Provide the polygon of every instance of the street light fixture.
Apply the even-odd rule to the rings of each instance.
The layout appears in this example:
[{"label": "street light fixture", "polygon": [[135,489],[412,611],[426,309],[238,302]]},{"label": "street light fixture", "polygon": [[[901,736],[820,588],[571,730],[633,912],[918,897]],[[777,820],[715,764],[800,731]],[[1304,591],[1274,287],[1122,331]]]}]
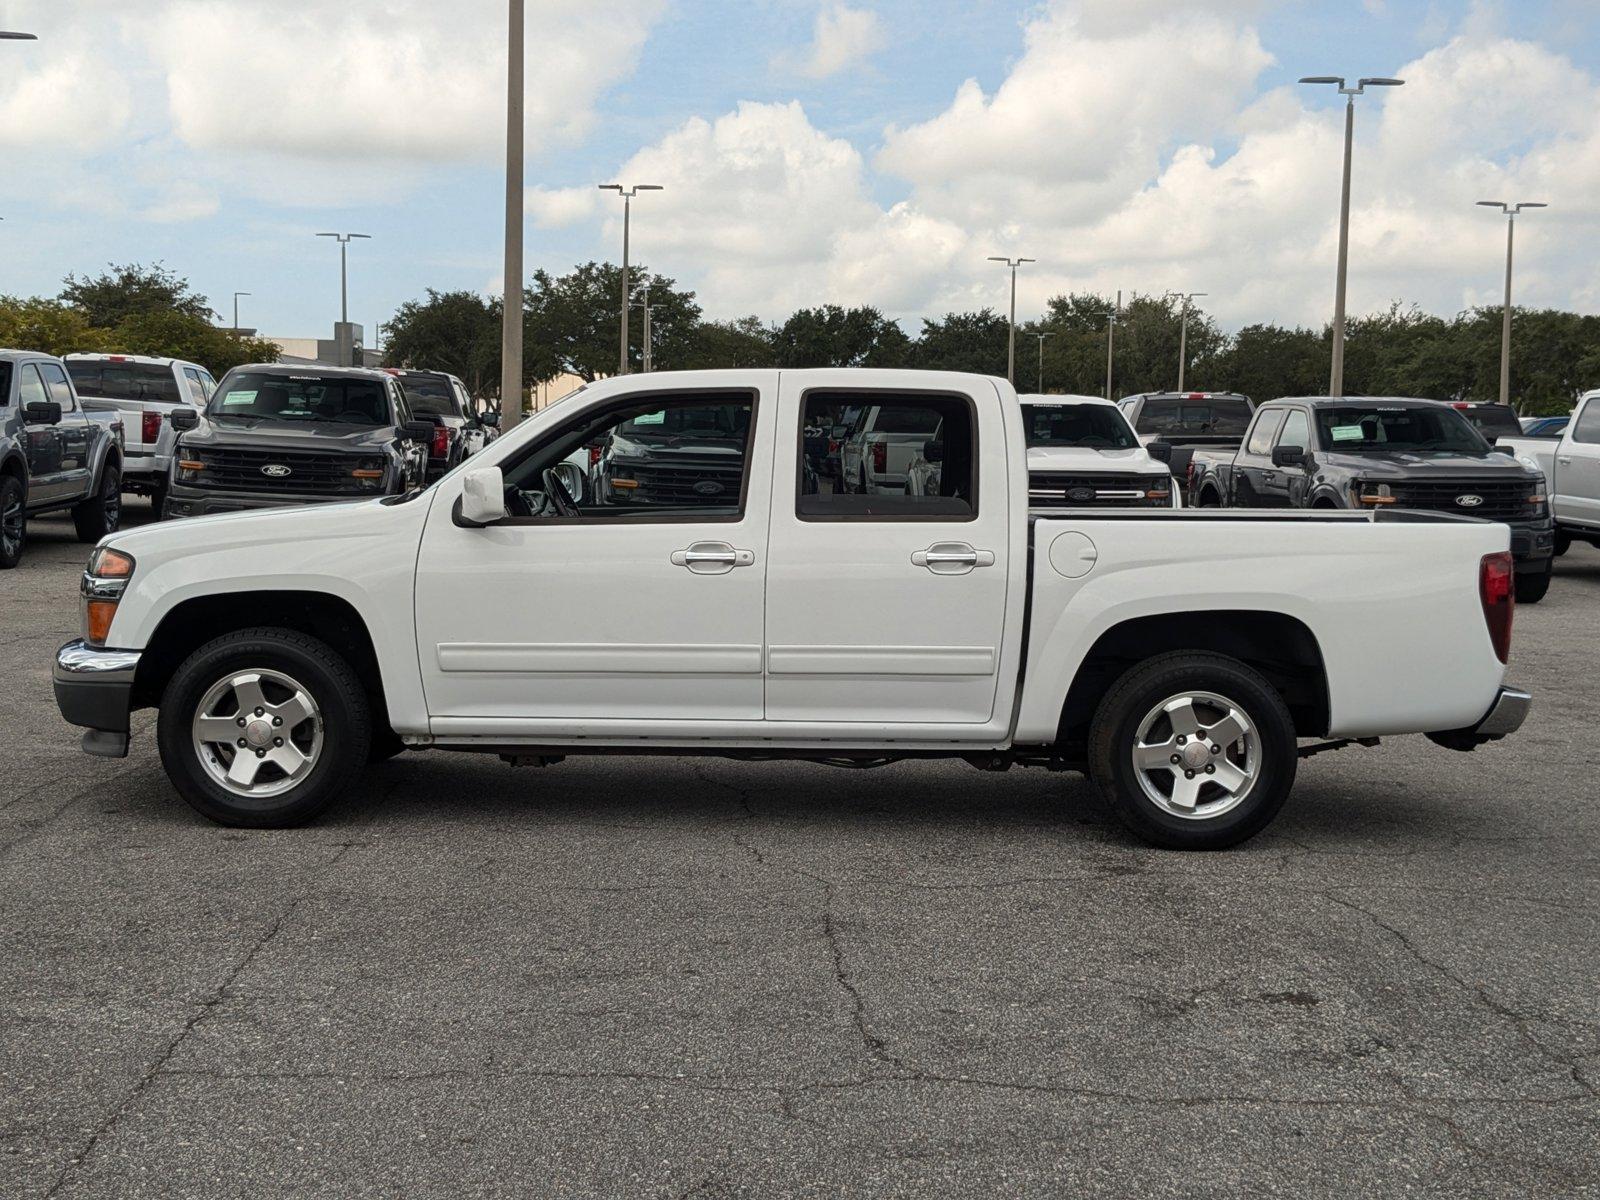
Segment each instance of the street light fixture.
[{"label": "street light fixture", "polygon": [[315,236],[336,239],[340,246],[341,274],[341,324],[348,324],[347,248],[350,241],[356,239],[370,239],[372,235],[357,233],[319,233]]},{"label": "street light fixture", "polygon": [[1338,254],[1330,384],[1330,395],[1335,398],[1342,398],[1348,263],[1349,226],[1354,108],[1354,97],[1363,94],[1368,86],[1394,87],[1403,85],[1404,80],[1387,77],[1361,78],[1353,88],[1347,86],[1344,77],[1324,76],[1310,76],[1299,79],[1302,84],[1337,86],[1339,93],[1347,97],[1345,120]]},{"label": "street light fixture", "polygon": [[241,291],[237,291],[233,293],[233,331],[237,334],[240,328],[239,313],[239,306],[238,302],[241,297],[250,297],[252,293]]},{"label": "street light fixture", "polygon": [[1038,340],[1038,374],[1037,389],[1042,395],[1044,391],[1043,384],[1043,359],[1044,341],[1049,337],[1054,336],[1054,332],[1037,332],[1033,334]]},{"label": "street light fixture", "polygon": [[502,433],[513,429],[522,417],[523,343],[524,127],[524,75],[525,41],[524,0],[509,0],[504,245],[500,426]]},{"label": "street light fixture", "polygon": [[37,35],[23,32],[16,32],[0,31],[0,40],[29,41],[37,41]]},{"label": "street light fixture", "polygon": [[1507,218],[1507,241],[1499,393],[1499,402],[1503,405],[1510,406],[1510,370],[1512,315],[1512,279],[1515,216],[1524,210],[1547,208],[1548,204],[1541,202],[1522,202],[1512,205],[1500,201],[1482,200],[1475,203],[1481,206],[1499,209]]},{"label": "street light fixture", "polygon": [[1010,294],[1007,379],[1015,386],[1016,303],[1016,276],[1018,265],[1036,262],[1031,258],[1011,258],[1003,256],[988,256],[988,261],[1004,262],[1010,269]]},{"label": "street light fixture", "polygon": [[621,305],[619,375],[629,374],[628,347],[629,309],[630,299],[629,266],[631,199],[640,191],[663,190],[662,185],[637,184],[630,188],[625,188],[620,184],[598,184],[599,190],[614,190],[624,199],[623,253],[621,275]]},{"label": "street light fixture", "polygon": [[1164,295],[1165,299],[1177,298],[1182,301],[1180,312],[1180,345],[1177,390],[1181,394],[1185,389],[1186,361],[1187,357],[1186,346],[1187,322],[1192,300],[1209,294],[1202,292],[1179,293],[1169,292]]}]

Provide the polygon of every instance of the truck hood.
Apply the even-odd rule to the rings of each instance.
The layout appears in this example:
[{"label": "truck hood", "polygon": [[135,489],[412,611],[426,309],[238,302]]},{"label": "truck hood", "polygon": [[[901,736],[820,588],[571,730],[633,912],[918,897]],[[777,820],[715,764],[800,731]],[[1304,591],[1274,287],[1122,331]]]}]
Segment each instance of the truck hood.
[{"label": "truck hood", "polygon": [[1395,452],[1347,454],[1323,452],[1314,455],[1319,464],[1365,478],[1402,480],[1411,479],[1479,477],[1486,479],[1532,476],[1537,473],[1509,455],[1494,453],[1479,455],[1452,453]]},{"label": "truck hood", "polygon": [[1169,468],[1156,460],[1144,448],[1126,449],[1099,449],[1084,447],[1028,447],[1027,460],[1029,472],[1057,471],[1082,473],[1098,471],[1124,473],[1147,473],[1166,476]]},{"label": "truck hood", "polygon": [[318,452],[380,453],[395,440],[394,429],[387,426],[355,426],[343,424],[309,422],[303,425],[229,417],[205,417],[198,428],[183,435],[182,446],[195,449],[219,448]]}]

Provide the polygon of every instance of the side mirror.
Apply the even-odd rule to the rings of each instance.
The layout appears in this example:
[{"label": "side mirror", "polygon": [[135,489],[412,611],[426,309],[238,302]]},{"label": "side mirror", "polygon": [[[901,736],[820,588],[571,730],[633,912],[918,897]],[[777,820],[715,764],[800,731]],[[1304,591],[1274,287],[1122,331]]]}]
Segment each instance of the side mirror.
[{"label": "side mirror", "polygon": [[1173,457],[1173,446],[1169,443],[1157,441],[1149,443],[1146,447],[1152,458],[1156,460],[1170,465]]},{"label": "side mirror", "polygon": [[24,424],[39,425],[57,425],[62,419],[62,410],[58,402],[51,401],[35,401],[24,405]]},{"label": "side mirror", "polygon": [[569,461],[562,461],[552,469],[573,502],[580,504],[584,502],[586,490],[584,472],[578,465]]},{"label": "side mirror", "polygon": [[500,427],[501,419],[500,414],[497,410],[489,409],[484,411],[479,415],[478,420],[479,424],[484,427],[497,429]]},{"label": "side mirror", "polygon": [[482,527],[505,519],[507,513],[505,505],[503,474],[499,467],[481,467],[466,472],[463,477],[463,491],[457,506],[458,524],[470,527]]},{"label": "side mirror", "polygon": [[1278,446],[1273,449],[1271,460],[1275,467],[1291,467],[1304,466],[1307,456],[1305,449],[1301,447],[1285,446]]},{"label": "side mirror", "polygon": [[930,440],[925,442],[922,448],[923,457],[929,464],[942,463],[943,457],[943,443],[938,440]]},{"label": "side mirror", "polygon": [[431,442],[436,424],[430,421],[416,419],[405,422],[401,429],[401,435],[412,442],[425,443]]},{"label": "side mirror", "polygon": [[179,406],[168,411],[167,420],[174,430],[181,433],[197,428],[200,422],[200,415],[198,411],[187,406]]}]

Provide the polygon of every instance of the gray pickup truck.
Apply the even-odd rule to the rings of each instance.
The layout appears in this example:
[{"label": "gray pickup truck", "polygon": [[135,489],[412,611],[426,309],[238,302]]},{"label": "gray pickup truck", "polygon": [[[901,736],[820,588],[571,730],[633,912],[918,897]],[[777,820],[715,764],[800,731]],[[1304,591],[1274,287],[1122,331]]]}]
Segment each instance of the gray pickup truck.
[{"label": "gray pickup truck", "polygon": [[91,543],[118,529],[121,512],[121,472],[123,460],[123,426],[118,413],[85,413],[60,358],[31,351],[0,350],[0,527],[0,569],[15,568],[21,560],[30,516],[70,508],[79,540]]}]

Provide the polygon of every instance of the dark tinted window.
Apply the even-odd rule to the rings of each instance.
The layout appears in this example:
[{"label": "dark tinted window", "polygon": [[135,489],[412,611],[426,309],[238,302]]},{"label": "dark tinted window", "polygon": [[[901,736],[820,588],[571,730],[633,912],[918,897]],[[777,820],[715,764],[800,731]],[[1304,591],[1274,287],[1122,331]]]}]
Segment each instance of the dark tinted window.
[{"label": "dark tinted window", "polygon": [[291,422],[325,422],[361,425],[388,425],[391,421],[388,394],[383,383],[375,380],[334,376],[265,374],[246,372],[228,377],[207,408],[211,415]]},{"label": "dark tinted window", "polygon": [[1317,409],[1316,415],[1321,448],[1340,453],[1393,451],[1483,453],[1490,447],[1466,419],[1455,409],[1442,406],[1344,405]]},{"label": "dark tinted window", "polygon": [[1572,429],[1572,440],[1586,444],[1600,444],[1600,396],[1589,399]]},{"label": "dark tinted window", "polygon": [[1157,397],[1144,400],[1140,409],[1136,426],[1139,433],[1168,437],[1195,436],[1242,437],[1250,422],[1252,411],[1247,401],[1240,398],[1215,397],[1198,399]]},{"label": "dark tinted window", "polygon": [[1497,404],[1475,406],[1461,411],[1468,421],[1491,442],[1500,437],[1513,437],[1521,435],[1521,427],[1512,409],[1507,406]]},{"label": "dark tinted window", "polygon": [[1131,449],[1139,445],[1121,412],[1110,404],[1101,405],[1082,403],[1068,405],[1026,404],[1022,406],[1026,443],[1029,447],[1081,447],[1101,449]]},{"label": "dark tinted window", "polygon": [[506,473],[508,511],[514,516],[547,518],[559,515],[549,501],[552,472],[584,518],[650,516],[715,519],[739,517],[743,511],[754,402],[748,394],[721,394],[661,399],[585,417],[561,429]]},{"label": "dark tinted window", "polygon": [[146,400],[178,402],[182,399],[174,371],[167,366],[94,360],[68,360],[67,368],[79,396],[107,399]]},{"label": "dark tinted window", "polygon": [[0,360],[0,407],[8,406],[10,402],[11,381],[13,376],[13,364],[6,360]]},{"label": "dark tinted window", "polygon": [[1277,445],[1284,447],[1305,450],[1309,448],[1309,423],[1306,413],[1299,409],[1290,410]]},{"label": "dark tinted window", "polygon": [[64,412],[75,411],[73,393],[66,375],[60,367],[53,363],[40,363],[39,366],[42,377],[53,401],[60,405]]},{"label": "dark tinted window", "polygon": [[[933,394],[895,394],[873,399],[859,412],[854,428],[841,447],[837,473],[816,470],[813,461],[801,453],[797,515],[804,519],[913,519],[921,517],[968,519],[976,514],[976,431],[972,407],[964,398]],[[838,416],[863,401],[861,394],[818,392],[807,393],[801,429],[833,426]]]},{"label": "dark tinted window", "polygon": [[1264,456],[1269,453],[1275,436],[1283,423],[1285,415],[1284,410],[1272,410],[1261,413],[1256,420],[1245,451],[1252,456]]},{"label": "dark tinted window", "polygon": [[442,376],[407,375],[400,377],[411,411],[418,415],[462,416],[461,412],[449,380]]}]

